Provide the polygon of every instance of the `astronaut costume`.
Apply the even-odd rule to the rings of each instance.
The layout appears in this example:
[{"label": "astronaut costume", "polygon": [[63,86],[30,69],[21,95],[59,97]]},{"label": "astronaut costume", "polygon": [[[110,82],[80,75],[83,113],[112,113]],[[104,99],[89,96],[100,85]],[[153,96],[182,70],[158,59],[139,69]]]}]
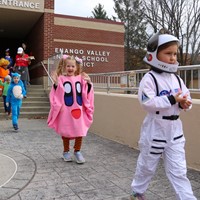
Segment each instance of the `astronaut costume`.
[{"label": "astronaut costume", "polygon": [[185,138],[183,132],[182,123],[179,117],[180,112],[182,109],[172,96],[179,92],[181,90],[183,95],[188,95],[187,97],[190,101],[191,99],[189,91],[182,80],[178,75],[174,75],[178,67],[178,63],[174,64],[167,64],[157,59],[157,53],[158,47],[166,43],[174,41],[179,42],[177,38],[169,34],[162,34],[158,33],[149,40],[147,48],[147,55],[143,60],[153,68],[142,78],[138,93],[139,102],[147,113],[142,125],[139,143],[140,154],[138,158],[136,170],[131,186],[135,194],[144,194],[147,189],[152,177],[155,173],[158,164],[161,157],[163,158],[165,170],[166,174],[176,193],[176,199],[181,200],[196,200],[192,191],[191,185],[186,175],[187,171],[184,146],[185,144]]}]

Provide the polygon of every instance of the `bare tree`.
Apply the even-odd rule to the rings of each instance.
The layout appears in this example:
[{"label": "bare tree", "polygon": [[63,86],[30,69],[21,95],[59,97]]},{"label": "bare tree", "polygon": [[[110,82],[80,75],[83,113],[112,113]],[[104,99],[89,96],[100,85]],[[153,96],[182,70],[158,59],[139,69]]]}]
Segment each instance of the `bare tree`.
[{"label": "bare tree", "polygon": [[[114,9],[117,14],[119,19],[123,22],[124,22],[125,32],[125,70],[128,70],[137,69],[141,67],[142,60],[145,54],[146,53],[142,50],[146,47],[146,41],[147,37],[146,30],[146,23],[144,19],[144,14],[142,9],[141,0],[114,0],[115,5]],[[135,59],[139,57],[141,59]]]},{"label": "bare tree", "polygon": [[180,39],[180,56],[179,61],[181,65],[196,64],[199,55],[200,47],[200,0],[143,0],[143,2],[145,17],[153,31],[155,32],[162,27],[166,27],[173,34]]}]

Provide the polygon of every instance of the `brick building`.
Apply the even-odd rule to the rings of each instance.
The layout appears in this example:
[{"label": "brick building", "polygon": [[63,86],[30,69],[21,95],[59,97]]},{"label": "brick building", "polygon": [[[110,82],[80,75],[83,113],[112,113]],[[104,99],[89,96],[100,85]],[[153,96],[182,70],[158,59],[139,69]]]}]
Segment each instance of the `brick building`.
[{"label": "brick building", "polygon": [[35,83],[42,83],[43,79],[46,74],[40,63],[42,61],[47,64],[47,59],[56,53],[60,52],[71,55],[76,55],[84,59],[84,70],[88,73],[123,71],[124,69],[124,28],[123,23],[97,19],[77,17],[64,15],[54,14],[54,0],[6,0],[2,0],[0,3],[0,16],[1,20],[0,25],[0,53],[1,57],[4,56],[4,52],[6,48],[10,48],[12,57],[15,57],[17,49],[24,40],[26,42],[31,53],[35,58],[30,67],[30,71],[31,81]]}]

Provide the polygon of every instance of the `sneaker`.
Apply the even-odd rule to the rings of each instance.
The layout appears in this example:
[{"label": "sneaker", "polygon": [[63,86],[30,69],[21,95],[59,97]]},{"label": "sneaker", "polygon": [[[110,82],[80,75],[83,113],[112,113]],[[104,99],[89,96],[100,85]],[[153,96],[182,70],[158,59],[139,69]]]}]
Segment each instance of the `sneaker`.
[{"label": "sneaker", "polygon": [[146,200],[145,196],[143,195],[145,194],[141,194],[133,192],[132,193],[130,197],[130,200]]},{"label": "sneaker", "polygon": [[64,161],[69,162],[73,161],[72,160],[72,158],[70,152],[68,151],[69,152],[65,152],[64,151],[63,156]]},{"label": "sneaker", "polygon": [[85,163],[85,160],[80,151],[76,151],[78,152],[74,152],[75,159],[78,164],[82,164]]},{"label": "sneaker", "polygon": [[18,125],[16,124],[13,125],[14,130],[18,130]]}]

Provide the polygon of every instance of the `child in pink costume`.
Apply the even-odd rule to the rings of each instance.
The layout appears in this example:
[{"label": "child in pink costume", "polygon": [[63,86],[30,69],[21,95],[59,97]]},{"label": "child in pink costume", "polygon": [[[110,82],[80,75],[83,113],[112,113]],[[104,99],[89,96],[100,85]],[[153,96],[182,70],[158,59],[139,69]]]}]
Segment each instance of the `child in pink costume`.
[{"label": "child in pink costume", "polygon": [[[54,129],[57,134],[61,135],[63,140],[64,148],[63,156],[65,161],[72,161],[69,149],[69,143],[64,145],[64,140],[68,141],[75,138],[75,150],[74,154],[77,163],[84,163],[85,161],[80,151],[82,141],[82,137],[87,135],[87,132],[93,120],[94,104],[94,94],[92,84],[85,81],[81,75],[76,75],[77,63],[74,57],[70,56],[64,55],[59,63],[59,67],[62,66],[63,71],[61,75],[57,74],[53,78],[55,82],[51,90],[50,95],[50,101],[51,107],[47,122],[49,127]],[[79,146],[77,151],[76,146]]]}]

